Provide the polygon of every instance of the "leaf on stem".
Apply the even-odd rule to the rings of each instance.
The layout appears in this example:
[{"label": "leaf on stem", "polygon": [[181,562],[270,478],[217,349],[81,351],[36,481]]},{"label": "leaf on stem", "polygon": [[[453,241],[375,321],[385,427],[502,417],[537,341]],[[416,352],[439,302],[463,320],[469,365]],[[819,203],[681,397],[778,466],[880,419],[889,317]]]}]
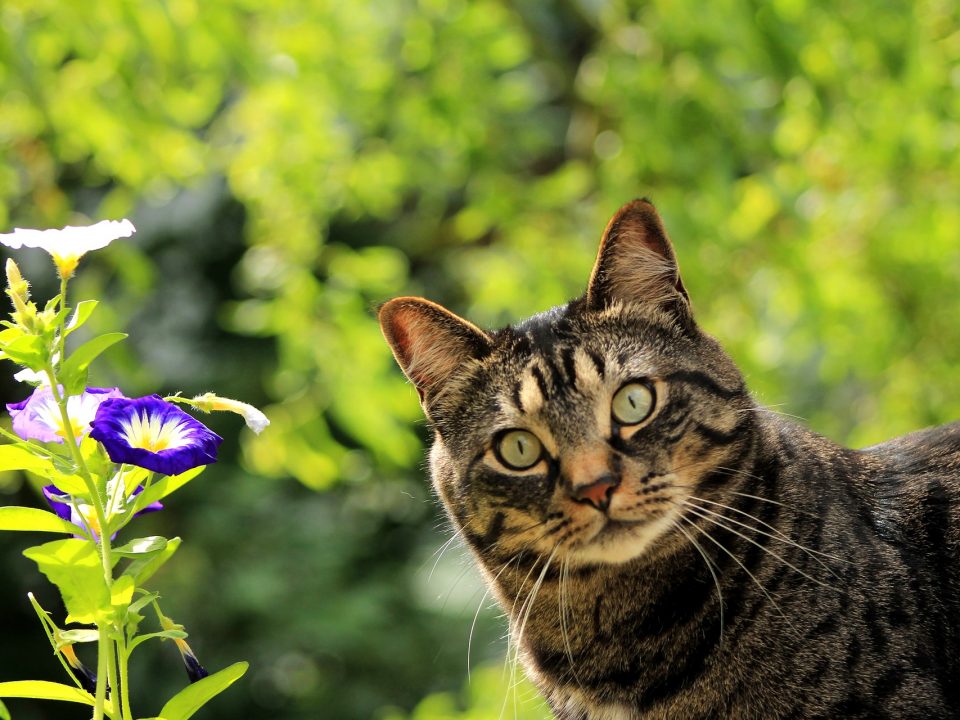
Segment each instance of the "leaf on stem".
[{"label": "leaf on stem", "polygon": [[53,532],[71,534],[79,533],[79,528],[71,523],[64,520],[50,512],[36,508],[12,506],[0,507],[0,530]]},{"label": "leaf on stem", "polygon": [[20,445],[0,445],[0,470],[4,471],[15,470],[26,470],[40,474],[44,474],[50,472],[50,466],[48,461]]},{"label": "leaf on stem", "polygon": [[67,621],[90,625],[112,611],[112,602],[105,583],[101,561],[95,545],[87,540],[72,538],[48,543],[25,550],[23,554],[37,564],[40,570],[60,591],[68,611]]},{"label": "leaf on stem", "polygon": [[124,545],[113,549],[111,553],[130,558],[141,558],[145,556],[151,557],[155,555],[166,548],[168,542],[166,538],[159,536],[151,536],[135,539]]},{"label": "leaf on stem", "polygon": [[203,472],[207,466],[203,465],[191,469],[177,475],[167,476],[154,483],[144,490],[138,503],[139,506],[146,506],[171,494],[182,487]]},{"label": "leaf on stem", "polygon": [[[49,681],[12,681],[10,682],[0,682],[0,698],[22,698],[52,700],[72,702],[95,706],[95,699],[91,694],[79,688]],[[104,707],[105,714],[110,718],[115,718],[116,714],[111,700],[106,700]]]},{"label": "leaf on stem", "polygon": [[176,552],[182,540],[178,537],[167,540],[165,547],[156,554],[145,556],[135,559],[124,569],[123,574],[132,577],[137,586],[141,586]]},{"label": "leaf on stem", "polygon": [[93,360],[110,347],[126,338],[128,334],[115,332],[101,335],[90,340],[79,347],[63,362],[60,373],[60,380],[68,395],[76,395],[81,393],[86,385],[87,373],[89,366]]},{"label": "leaf on stem", "polygon": [[186,687],[165,704],[158,716],[164,720],[186,720],[194,715],[203,705],[231,685],[245,673],[249,666],[248,662],[239,662],[210,675]]},{"label": "leaf on stem", "polygon": [[65,327],[65,336],[69,334],[83,325],[87,321],[98,304],[97,300],[86,300],[78,303],[73,314]]}]

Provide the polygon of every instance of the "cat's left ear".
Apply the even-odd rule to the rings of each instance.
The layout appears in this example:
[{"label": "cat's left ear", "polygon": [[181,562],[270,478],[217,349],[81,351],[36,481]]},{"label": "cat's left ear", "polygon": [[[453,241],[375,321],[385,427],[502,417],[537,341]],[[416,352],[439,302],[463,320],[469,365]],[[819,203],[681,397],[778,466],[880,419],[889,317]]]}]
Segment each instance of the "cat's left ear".
[{"label": "cat's left ear", "polygon": [[491,338],[479,328],[437,304],[422,298],[402,297],[388,301],[379,309],[379,319],[382,332],[403,372],[415,385],[422,401],[443,385],[464,362],[485,356],[491,349]]},{"label": "cat's left ear", "polygon": [[677,312],[685,322],[692,319],[688,295],[681,279],[675,253],[658,214],[652,203],[645,199],[632,201],[620,209],[610,221],[605,229],[587,291],[587,305],[592,309],[600,309],[614,302],[663,305]]}]

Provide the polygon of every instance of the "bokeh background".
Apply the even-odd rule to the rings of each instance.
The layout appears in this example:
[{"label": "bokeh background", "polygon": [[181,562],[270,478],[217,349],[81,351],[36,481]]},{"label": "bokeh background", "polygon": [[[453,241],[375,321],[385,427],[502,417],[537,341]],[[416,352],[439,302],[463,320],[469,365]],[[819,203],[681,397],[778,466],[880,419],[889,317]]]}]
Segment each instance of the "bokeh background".
[{"label": "bokeh background", "polygon": [[[153,583],[205,665],[213,669],[247,658],[251,673],[202,712],[204,718],[435,720],[549,716],[505,660],[504,624],[458,545],[437,553],[450,534],[424,481],[423,448],[428,435],[414,392],[395,367],[374,321],[376,303],[399,294],[423,294],[486,326],[504,325],[582,292],[605,220],[626,200],[649,194],[666,218],[700,322],[730,350],[761,401],[855,447],[960,416],[960,16],[953,0],[814,2],[807,0],[512,0],[357,0],[343,1],[159,0],[5,0],[0,6],[0,231],[130,216],[140,231],[84,259],[74,298],[103,298],[91,331],[127,329],[132,337],[94,371],[96,384],[119,384],[127,393],[215,391],[262,406],[274,424],[255,438],[233,416],[209,418],[226,440],[222,460],[137,528],[144,534],[181,535],[185,545]],[[61,677],[25,596],[31,589],[52,609],[58,600],[20,551],[39,538],[0,535],[0,680]],[[138,715],[152,715],[185,680],[175,648],[157,643],[134,656],[134,706]],[[16,255],[41,300],[55,293],[47,255],[27,250]],[[11,700],[15,720],[84,718],[83,708]],[[0,475],[0,503],[38,504],[33,478]],[[27,395],[4,371],[0,387],[7,402]]]}]

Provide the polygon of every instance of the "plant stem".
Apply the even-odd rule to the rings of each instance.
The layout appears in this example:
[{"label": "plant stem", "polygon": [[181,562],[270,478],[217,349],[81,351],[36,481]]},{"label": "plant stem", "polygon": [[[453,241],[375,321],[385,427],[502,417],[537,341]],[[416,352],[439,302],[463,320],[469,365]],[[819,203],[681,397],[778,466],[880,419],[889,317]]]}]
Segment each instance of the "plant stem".
[{"label": "plant stem", "polygon": [[[60,391],[52,359],[45,368],[53,397],[60,411],[64,432],[64,443],[68,447],[89,495],[96,514],[99,532],[101,556],[105,585],[110,596],[113,580],[110,541],[110,531],[104,509],[104,501],[88,469],[76,440],[76,435],[69,416],[66,395]],[[114,644],[108,634],[108,626],[100,620],[97,624],[98,634],[98,671],[93,720],[103,720],[108,675],[112,666],[115,674],[115,662],[110,662],[110,658],[114,655]],[[65,314],[60,319],[59,334],[60,363],[64,362],[65,340]],[[61,277],[61,291],[60,300],[61,310],[66,307],[67,280]],[[113,690],[117,691],[115,678],[111,678]]]},{"label": "plant stem", "polygon": [[109,644],[107,659],[108,659],[108,671],[109,685],[111,689],[111,697],[113,701],[114,711],[118,713],[120,720],[126,720],[122,712],[119,700],[120,694],[118,691],[119,685],[118,681],[117,662],[116,644],[111,640]]},{"label": "plant stem", "polygon": [[129,656],[126,643],[125,633],[121,633],[121,638],[118,642],[119,660],[120,706],[119,710],[121,720],[132,720],[133,716],[130,705],[128,674],[128,660]]}]

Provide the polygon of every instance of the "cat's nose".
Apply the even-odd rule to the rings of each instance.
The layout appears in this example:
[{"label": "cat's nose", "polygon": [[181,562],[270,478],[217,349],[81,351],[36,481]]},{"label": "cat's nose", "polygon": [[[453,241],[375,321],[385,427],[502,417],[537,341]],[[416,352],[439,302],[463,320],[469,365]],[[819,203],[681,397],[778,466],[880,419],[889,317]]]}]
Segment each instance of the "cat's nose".
[{"label": "cat's nose", "polygon": [[601,511],[606,511],[610,504],[610,500],[614,490],[619,484],[614,476],[608,473],[598,478],[593,483],[573,488],[570,496],[577,502],[589,504]]}]

